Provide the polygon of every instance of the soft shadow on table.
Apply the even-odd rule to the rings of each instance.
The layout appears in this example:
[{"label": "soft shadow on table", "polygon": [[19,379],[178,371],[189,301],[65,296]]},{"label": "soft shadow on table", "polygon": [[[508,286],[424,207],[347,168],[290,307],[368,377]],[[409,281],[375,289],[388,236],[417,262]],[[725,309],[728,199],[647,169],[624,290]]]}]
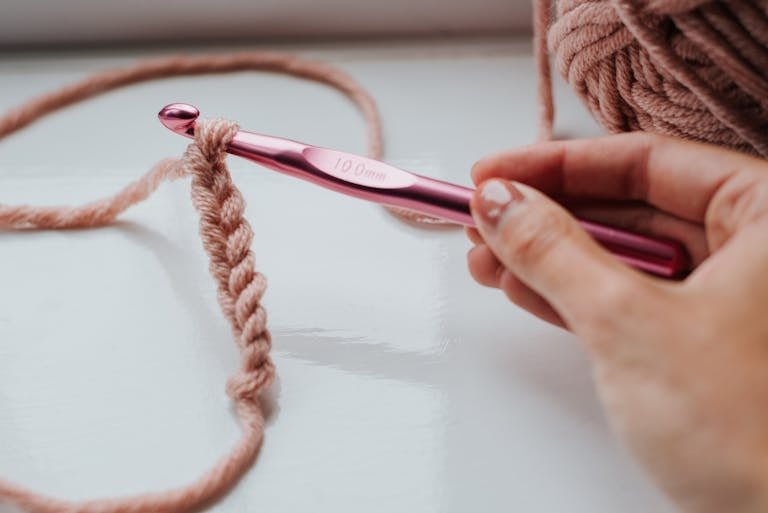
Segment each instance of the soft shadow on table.
[{"label": "soft shadow on table", "polygon": [[[338,332],[315,328],[311,329],[277,329],[272,331],[274,340],[274,351],[280,355],[339,370],[347,373],[426,386],[448,394],[455,381],[456,365],[451,363],[445,352],[416,352],[402,351],[388,344],[376,343],[364,337],[343,335]],[[499,372],[514,378],[518,384],[522,381],[533,390],[543,393],[561,408],[589,423],[600,423],[600,415],[588,377],[584,375],[584,363],[566,351],[564,357],[556,356],[544,348],[540,351],[531,348],[532,343],[523,348],[518,345],[509,344],[509,351],[493,362],[503,370]],[[456,341],[449,341],[447,352],[455,345]]]},{"label": "soft shadow on table", "polygon": [[[402,351],[391,345],[319,329],[294,330],[273,329],[274,351],[285,356],[352,373],[425,385],[444,391],[455,369],[445,363],[445,353],[435,353]],[[532,388],[543,391],[562,407],[590,422],[597,418],[594,396],[588,381],[578,377],[583,374],[583,366],[569,350],[555,356],[549,351],[536,349],[535,344],[509,344],[502,353],[494,355],[498,364],[508,368],[508,374],[518,380],[523,376]],[[139,223],[119,220],[110,226],[88,230],[117,230],[129,240],[146,248],[164,268],[178,303],[188,310],[190,318],[197,320],[196,329],[202,334],[201,339],[218,345],[222,337],[231,338],[228,329],[224,332],[208,319],[221,319],[221,312],[205,303],[191,276],[208,276],[207,266],[202,266],[181,248],[170,241],[164,234]],[[266,395],[267,423],[273,423],[278,412],[279,385],[277,380]],[[406,225],[405,229],[415,236],[426,238],[439,238],[445,231],[456,230],[453,226],[438,225],[431,231]],[[464,308],[459,300],[445,299],[445,308]],[[503,335],[494,334],[495,341],[491,345],[496,348],[506,345]],[[448,339],[446,347],[448,351],[457,343],[455,335],[445,335]],[[403,225],[394,216],[383,211],[392,223]]]},{"label": "soft shadow on table", "polygon": [[[146,248],[153,255],[166,271],[170,284],[179,304],[189,311],[189,319],[195,319],[197,331],[202,334],[201,339],[212,345],[214,349],[221,344],[222,339],[229,343],[235,344],[225,320],[220,323],[226,326],[226,330],[217,329],[216,324],[210,322],[210,319],[223,319],[222,313],[217,309],[211,309],[205,302],[191,277],[200,276],[210,280],[212,292],[215,296],[215,287],[212,278],[208,278],[207,264],[199,267],[196,261],[190,258],[189,254],[173,243],[163,234],[139,223],[121,220],[104,229],[118,230],[129,240]],[[272,385],[262,397],[262,403],[266,425],[271,425],[276,419],[279,412],[279,381],[275,380]],[[232,408],[231,413],[235,419],[237,415]]]},{"label": "soft shadow on table", "polygon": [[[197,331],[202,334],[201,339],[212,346],[214,352],[224,338],[226,342],[233,343],[226,321],[222,323],[223,329],[218,329],[215,323],[210,322],[211,318],[222,319],[222,313],[216,309],[211,309],[205,302],[198,289],[194,287],[196,281],[189,278],[193,276],[209,276],[206,264],[198,268],[198,262],[162,234],[143,225],[127,221],[118,221],[109,226],[82,230],[61,230],[63,231],[97,233],[101,231],[117,231],[130,241],[146,248],[164,268],[178,303],[188,310],[190,319],[195,319]],[[279,386],[277,379],[260,401],[267,425],[273,424],[279,413]],[[213,498],[194,511],[204,511],[228,494],[238,483],[234,483],[232,487],[225,489],[221,495]],[[0,245],[5,237],[23,237],[25,233],[31,235],[38,232],[0,232]],[[9,504],[0,502],[0,513],[22,513],[20,510]],[[230,406],[230,412],[234,422],[239,423],[235,410]],[[4,401],[0,392],[0,404]],[[215,289],[211,278],[211,289]]]}]

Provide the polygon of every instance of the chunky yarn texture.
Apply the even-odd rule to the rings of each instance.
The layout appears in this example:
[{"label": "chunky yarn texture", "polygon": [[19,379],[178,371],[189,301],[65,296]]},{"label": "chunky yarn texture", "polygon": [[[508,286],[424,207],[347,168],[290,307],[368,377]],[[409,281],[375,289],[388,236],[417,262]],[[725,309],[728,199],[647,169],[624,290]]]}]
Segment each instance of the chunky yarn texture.
[{"label": "chunky yarn texture", "polygon": [[535,0],[535,46],[540,79],[541,135],[545,138],[551,137],[553,108],[548,58],[551,51],[557,69],[582,99],[598,122],[611,133],[642,130],[721,145],[768,158],[768,0],[555,0],[555,21],[550,25],[552,1]]},{"label": "chunky yarn texture", "polygon": [[84,209],[62,209],[63,216],[54,216],[54,209],[46,209],[37,217],[33,208],[25,207],[21,216],[13,216],[10,208],[6,207],[3,219],[12,223],[24,218],[26,225],[60,227],[67,223],[71,226],[94,226],[110,219],[128,202],[142,199],[150,188],[155,187],[161,178],[188,175],[192,176],[192,200],[200,216],[200,232],[204,247],[210,259],[210,270],[217,284],[219,304],[229,322],[241,355],[241,367],[228,383],[227,390],[232,399],[243,430],[242,438],[223,459],[195,482],[183,488],[122,499],[106,499],[74,503],[43,496],[4,480],[0,480],[0,499],[14,504],[26,511],[43,513],[174,512],[197,509],[227,491],[252,464],[262,443],[264,427],[264,418],[259,395],[271,382],[274,376],[274,367],[269,357],[271,340],[266,325],[266,315],[260,303],[266,287],[263,276],[255,271],[253,255],[250,249],[253,233],[244,216],[245,202],[233,183],[224,161],[224,147],[238,129],[234,124],[222,121],[204,121],[199,124],[195,140],[189,147],[181,160],[164,164],[150,173],[144,187],[130,186],[127,194],[119,195]]},{"label": "chunky yarn texture", "polygon": [[[194,141],[181,158],[162,161],[141,178],[112,196],[82,206],[66,207],[0,206],[0,230],[88,228],[107,225],[129,207],[147,198],[164,180],[191,177],[191,198],[200,218],[199,227],[203,246],[210,259],[210,272],[216,282],[219,305],[229,323],[241,356],[240,367],[227,383],[227,391],[233,402],[242,428],[242,437],[226,456],[193,483],[176,489],[130,497],[71,502],[39,494],[9,481],[0,479],[0,503],[10,503],[29,513],[177,513],[199,510],[227,492],[252,465],[261,446],[264,432],[264,417],[261,395],[274,379],[275,369],[269,355],[271,341],[261,300],[266,289],[266,279],[255,269],[252,248],[253,231],[244,216],[245,201],[234,183],[225,163],[226,147],[238,129],[235,124],[221,120],[204,120],[197,123]],[[140,81],[182,75],[259,70],[278,72],[325,83],[347,95],[361,110],[368,128],[370,157],[379,158],[381,151],[381,126],[375,102],[358,84],[342,71],[325,64],[276,53],[251,52],[224,56],[180,57],[147,61],[130,68],[103,72],[71,86],[31,101],[5,114],[0,120],[0,138],[14,132],[55,110],[115,88]],[[421,220],[421,216],[406,214],[409,219]]]},{"label": "chunky yarn texture", "polygon": [[[539,78],[540,138],[551,138],[554,112],[549,56],[552,52],[558,70],[578,93],[598,121],[610,132],[644,130],[718,144],[768,158],[768,0],[705,1],[701,0],[557,0],[554,25],[551,0],[535,0],[535,48]],[[276,374],[269,356],[271,342],[261,301],[267,286],[264,277],[255,270],[251,245],[254,234],[244,216],[245,203],[226,166],[225,149],[238,127],[223,120],[206,120],[197,123],[195,139],[180,159],[167,159],[114,195],[82,206],[45,207],[0,205],[0,230],[88,228],[107,225],[129,207],[149,197],[163,181],[191,176],[192,200],[199,214],[202,245],[208,254],[222,312],[228,320],[241,355],[241,366],[226,385],[244,431],[239,442],[212,468],[193,483],[173,490],[122,498],[70,502],[42,495],[0,478],[0,502],[10,503],[30,513],[182,513],[201,509],[232,488],[256,459],[264,435],[264,418],[261,396]],[[369,157],[381,158],[381,122],[374,100],[348,74],[328,65],[268,51],[198,57],[177,57],[146,61],[129,68],[107,71],[24,104],[0,117],[0,139],[54,111],[121,86],[164,77],[257,70],[277,72],[330,85],[349,97],[363,113],[368,129]],[[443,221],[402,210],[395,210],[399,217],[423,223],[439,223]]]}]

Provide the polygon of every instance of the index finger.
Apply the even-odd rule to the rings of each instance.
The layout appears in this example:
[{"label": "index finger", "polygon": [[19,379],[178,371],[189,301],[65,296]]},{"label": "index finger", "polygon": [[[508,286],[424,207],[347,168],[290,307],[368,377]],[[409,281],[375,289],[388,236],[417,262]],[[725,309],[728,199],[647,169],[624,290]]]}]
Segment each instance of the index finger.
[{"label": "index finger", "polygon": [[738,173],[752,173],[762,161],[749,156],[708,145],[639,132],[592,139],[544,142],[481,159],[475,166],[472,173],[473,181],[478,184],[495,177],[518,181],[536,188],[550,196],[629,200],[641,200],[679,217],[703,223],[709,202],[721,185]]}]

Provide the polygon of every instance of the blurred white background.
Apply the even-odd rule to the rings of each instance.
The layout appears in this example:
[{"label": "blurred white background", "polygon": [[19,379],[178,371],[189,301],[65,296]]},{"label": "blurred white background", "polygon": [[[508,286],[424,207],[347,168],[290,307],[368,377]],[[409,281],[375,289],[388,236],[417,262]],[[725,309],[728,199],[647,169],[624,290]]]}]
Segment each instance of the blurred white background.
[{"label": "blurred white background", "polygon": [[526,0],[478,0],[457,2],[441,0],[326,0],[220,0],[215,2],[202,0],[74,0],[55,2],[44,0],[1,0],[0,5],[0,45],[41,44],[56,42],[92,43],[97,42],[172,41],[328,36],[439,35],[518,31],[530,28],[531,2]]}]

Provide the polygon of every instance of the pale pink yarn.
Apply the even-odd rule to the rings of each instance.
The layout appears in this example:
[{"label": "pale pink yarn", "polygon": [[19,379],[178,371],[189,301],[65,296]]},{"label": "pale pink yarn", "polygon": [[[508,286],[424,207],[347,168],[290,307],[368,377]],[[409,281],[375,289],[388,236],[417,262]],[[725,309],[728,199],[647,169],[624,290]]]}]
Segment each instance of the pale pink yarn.
[{"label": "pale pink yarn", "polygon": [[[30,513],[177,513],[199,510],[228,491],[252,465],[262,443],[264,419],[260,395],[274,378],[274,367],[269,357],[271,341],[261,300],[266,288],[265,278],[254,269],[254,258],[250,249],[253,233],[244,216],[245,202],[232,180],[224,161],[226,145],[238,128],[232,123],[216,120],[198,122],[194,140],[181,159],[161,162],[140,179],[110,197],[80,207],[41,207],[0,205],[0,229],[52,229],[93,227],[108,224],[130,206],[147,198],[164,180],[192,176],[192,200],[200,216],[200,232],[204,248],[210,258],[210,271],[217,284],[219,304],[230,325],[241,355],[241,366],[227,384],[227,391],[233,401],[243,432],[241,439],[225,457],[193,483],[176,489],[130,497],[71,502],[39,494],[9,481],[0,479],[0,502],[10,503]],[[370,156],[379,157],[381,149],[381,133],[379,117],[374,101],[358,84],[343,72],[328,65],[277,53],[250,52],[225,56],[179,57],[148,61],[126,69],[104,72],[51,94],[30,101],[0,118],[0,137],[10,134],[52,111],[114,88],[140,81],[183,74],[217,73],[251,70],[270,70],[322,82],[341,90],[358,105],[368,125]]]},{"label": "pale pink yarn", "polygon": [[253,233],[243,216],[244,204],[243,198],[233,184],[224,162],[224,146],[237,130],[235,125],[221,121],[206,121],[199,124],[195,140],[180,161],[162,165],[149,174],[143,188],[135,184],[113,198],[81,210],[89,215],[76,215],[77,209],[63,209],[64,216],[57,219],[49,208],[40,216],[34,216],[34,209],[25,208],[21,218],[27,219],[25,225],[61,227],[69,221],[69,226],[94,226],[107,222],[127,204],[145,197],[161,178],[192,175],[192,200],[200,216],[200,231],[204,247],[211,260],[210,270],[217,283],[219,303],[230,324],[241,353],[241,367],[228,383],[227,390],[234,403],[243,431],[242,437],[229,453],[194,483],[178,489],[123,498],[70,502],[38,494],[8,481],[0,480],[0,501],[9,502],[28,512],[43,513],[103,513],[156,512],[172,513],[197,509],[226,492],[252,464],[262,443],[264,423],[260,394],[271,382],[274,376],[274,366],[269,358],[270,336],[266,326],[266,316],[260,302],[266,288],[264,277],[255,271],[250,245]]},{"label": "pale pink yarn", "polygon": [[548,73],[548,50],[554,54],[557,69],[584,101],[596,119],[611,133],[643,130],[717,144],[768,157],[768,0],[556,0],[556,20],[550,25],[551,0],[536,0],[535,44],[539,68],[543,137],[550,137],[553,113],[551,85]]},{"label": "pale pink yarn", "polygon": [[[551,0],[535,0],[535,48],[540,84],[540,137],[551,138],[554,113],[548,51],[555,53],[557,68],[580,95],[600,123],[611,132],[646,130],[723,145],[768,157],[768,4],[764,1],[736,0],[729,2],[694,0],[558,0],[556,21],[550,28]],[[227,456],[193,483],[178,489],[123,498],[70,502],[45,496],[0,479],[0,502],[9,502],[30,513],[177,513],[199,510],[229,490],[252,464],[262,443],[264,418],[259,395],[275,376],[269,353],[271,343],[261,299],[267,286],[263,276],[255,270],[250,248],[253,232],[244,217],[244,202],[224,163],[224,148],[237,127],[221,120],[199,122],[195,139],[181,159],[162,161],[141,178],[111,197],[78,207],[0,206],[0,229],[49,229],[93,227],[108,224],[130,206],[147,198],[163,181],[192,175],[192,199],[200,215],[200,233],[218,289],[219,302],[241,352],[241,367],[227,385],[242,425],[243,436]],[[350,77],[331,66],[277,53],[251,52],[232,55],[170,58],[148,61],[127,69],[104,72],[23,105],[0,118],[0,139],[57,109],[124,85],[163,77],[256,70],[274,71],[329,84],[353,99],[367,120],[370,157],[381,157],[380,119],[373,99]],[[428,223],[442,221],[400,210],[401,217]]]},{"label": "pale pink yarn", "polygon": [[[365,120],[368,132],[368,154],[373,158],[380,158],[382,149],[381,121],[375,101],[365,90],[348,75],[339,69],[318,61],[307,61],[288,54],[268,52],[244,52],[232,54],[195,57],[181,56],[148,60],[127,68],[104,71],[71,85],[29,101],[5,113],[0,119],[0,139],[52,112],[114,89],[135,83],[169,77],[218,73],[230,73],[255,70],[277,72],[331,85],[350,98],[360,110]],[[92,227],[108,224],[130,206],[147,198],[164,180],[177,178],[185,172],[171,160],[160,163],[144,176],[115,195],[83,206],[68,207],[9,206],[0,204],[0,229],[24,229],[33,228],[52,229]]]}]

